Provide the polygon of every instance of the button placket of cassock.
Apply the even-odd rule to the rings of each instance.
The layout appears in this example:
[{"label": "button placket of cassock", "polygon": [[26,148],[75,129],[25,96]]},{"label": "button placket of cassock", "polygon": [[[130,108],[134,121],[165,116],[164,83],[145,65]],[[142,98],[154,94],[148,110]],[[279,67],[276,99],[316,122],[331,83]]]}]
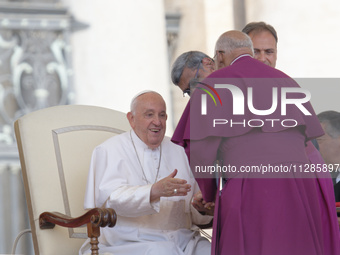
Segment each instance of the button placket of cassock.
[{"label": "button placket of cassock", "polygon": [[157,181],[156,178],[158,170],[157,168],[159,163],[159,149],[152,150],[150,149],[145,149],[144,152],[143,162],[143,166],[145,173],[146,179],[147,177],[148,182],[152,184]]}]

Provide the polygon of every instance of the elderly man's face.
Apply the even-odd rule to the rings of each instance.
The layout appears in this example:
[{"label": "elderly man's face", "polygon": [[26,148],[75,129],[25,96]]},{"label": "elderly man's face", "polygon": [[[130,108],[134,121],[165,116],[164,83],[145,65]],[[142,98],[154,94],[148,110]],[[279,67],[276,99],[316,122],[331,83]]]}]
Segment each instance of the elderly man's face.
[{"label": "elderly man's face", "polygon": [[254,51],[254,58],[270,66],[275,68],[276,64],[277,56],[277,45],[276,41],[274,37],[269,31],[265,30],[264,31],[256,32],[250,32],[249,35],[253,43]]},{"label": "elderly man's face", "polygon": [[136,114],[128,113],[128,119],[131,126],[137,135],[149,148],[153,149],[158,147],[161,143],[164,137],[166,129],[166,122],[167,118],[165,102],[161,96],[155,93],[147,93],[137,97],[135,113]]},{"label": "elderly man's face", "polygon": [[[319,148],[321,155],[326,163],[329,164],[339,164],[340,162],[340,137],[336,138],[333,138],[330,136],[325,132],[325,134],[317,139],[318,145],[319,143]],[[321,125],[325,131],[325,125],[323,122]]]}]

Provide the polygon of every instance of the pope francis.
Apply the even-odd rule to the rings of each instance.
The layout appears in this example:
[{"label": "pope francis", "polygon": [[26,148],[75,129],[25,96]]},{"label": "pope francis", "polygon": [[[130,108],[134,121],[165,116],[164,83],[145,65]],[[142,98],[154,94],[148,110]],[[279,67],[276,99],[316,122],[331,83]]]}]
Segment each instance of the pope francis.
[{"label": "pope francis", "polygon": [[[107,254],[175,255],[190,254],[198,255],[203,254],[210,254],[210,242],[199,234],[198,228],[195,224],[208,224],[213,218],[200,212],[192,204],[193,197],[199,190],[196,182],[191,173],[186,155],[182,147],[172,143],[165,135],[167,115],[165,102],[158,93],[151,91],[145,91],[135,96],[131,103],[131,110],[127,116],[132,129],[120,135],[114,136],[95,148],[92,157],[84,203],[85,208],[102,207],[112,207],[118,215],[117,224],[114,228],[102,228],[99,240],[99,252]],[[91,252],[88,239],[81,248],[78,254],[87,254]]]}]

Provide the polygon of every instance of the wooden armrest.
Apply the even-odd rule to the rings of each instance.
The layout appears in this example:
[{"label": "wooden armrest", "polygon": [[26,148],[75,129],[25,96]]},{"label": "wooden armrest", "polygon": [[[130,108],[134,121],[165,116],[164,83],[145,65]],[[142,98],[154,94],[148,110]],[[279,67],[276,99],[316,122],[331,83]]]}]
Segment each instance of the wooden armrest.
[{"label": "wooden armrest", "polygon": [[100,235],[100,227],[114,227],[117,220],[117,216],[115,211],[111,208],[93,208],[80,217],[75,218],[56,212],[45,212],[39,215],[39,224],[41,229],[53,229],[56,225],[64,227],[73,228],[79,227],[83,226],[87,224],[87,228],[88,236],[91,240],[90,242],[91,246],[91,254],[95,255],[99,253],[98,243],[98,238]]},{"label": "wooden armrest", "polygon": [[86,224],[91,223],[97,227],[107,227],[105,226],[112,227],[116,225],[117,216],[114,210],[110,208],[93,208],[80,217],[74,218],[61,213],[55,212],[45,212],[39,215],[39,224],[41,229],[52,229],[56,225],[64,227],[74,228],[86,225]]}]

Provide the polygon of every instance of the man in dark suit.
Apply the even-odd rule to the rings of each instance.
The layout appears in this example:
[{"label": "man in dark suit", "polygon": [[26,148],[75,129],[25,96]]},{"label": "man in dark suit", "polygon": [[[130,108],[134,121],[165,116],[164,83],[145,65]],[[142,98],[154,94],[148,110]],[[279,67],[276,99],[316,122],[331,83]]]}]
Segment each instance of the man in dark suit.
[{"label": "man in dark suit", "polygon": [[[340,112],[332,111],[325,111],[317,115],[325,134],[317,139],[319,146],[320,152],[328,167],[331,173],[334,186],[334,190],[336,202],[340,202],[340,141]],[[338,217],[340,217],[340,212],[338,213]],[[340,224],[340,218],[339,219],[339,226]]]}]

